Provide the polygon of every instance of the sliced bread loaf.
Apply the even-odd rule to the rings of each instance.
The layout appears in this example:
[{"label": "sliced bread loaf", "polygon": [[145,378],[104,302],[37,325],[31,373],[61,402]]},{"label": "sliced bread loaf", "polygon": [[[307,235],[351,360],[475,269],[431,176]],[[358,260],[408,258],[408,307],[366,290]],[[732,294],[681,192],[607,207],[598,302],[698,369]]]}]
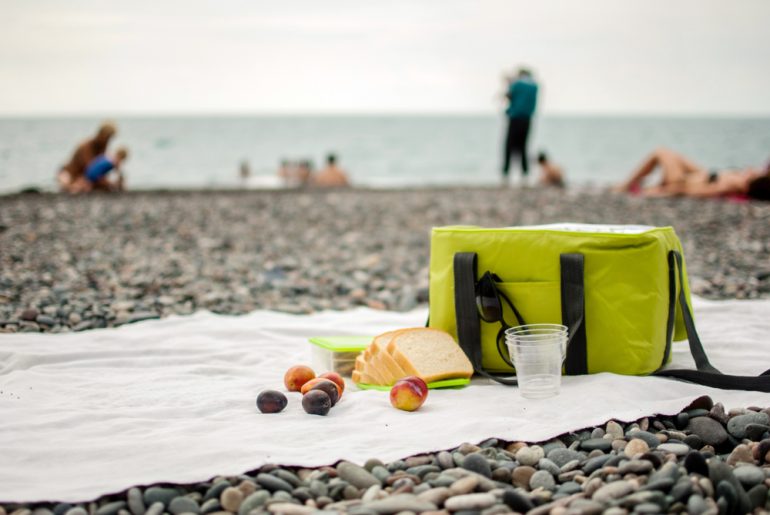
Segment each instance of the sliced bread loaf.
[{"label": "sliced bread loaf", "polygon": [[404,371],[409,375],[415,375],[420,377],[427,383],[452,378],[470,378],[473,373],[473,367],[469,360],[452,336],[443,331],[430,328],[416,328],[399,331],[392,337],[387,346],[387,351]]}]

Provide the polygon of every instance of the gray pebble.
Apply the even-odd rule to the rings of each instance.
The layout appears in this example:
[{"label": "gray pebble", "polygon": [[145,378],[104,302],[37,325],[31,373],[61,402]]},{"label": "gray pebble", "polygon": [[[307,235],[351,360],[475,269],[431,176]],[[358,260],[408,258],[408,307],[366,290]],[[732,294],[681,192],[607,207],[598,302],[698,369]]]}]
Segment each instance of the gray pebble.
[{"label": "gray pebble", "polygon": [[468,476],[459,478],[450,485],[449,490],[452,495],[462,495],[470,493],[474,491],[479,484],[479,476],[470,475]]},{"label": "gray pebble", "polygon": [[736,438],[741,439],[746,437],[746,427],[750,424],[756,424],[767,425],[770,419],[767,414],[760,412],[753,412],[736,416],[730,419],[727,424],[727,431]]},{"label": "gray pebble", "polygon": [[271,492],[282,491],[291,492],[293,488],[291,484],[271,474],[265,473],[259,473],[255,479],[258,484]]},{"label": "gray pebble", "polygon": [[314,497],[320,497],[328,495],[328,488],[326,483],[316,479],[310,480],[309,488]]},{"label": "gray pebble", "polygon": [[300,505],[290,502],[277,502],[269,504],[268,509],[270,513],[285,515],[309,515],[315,512],[314,508],[307,506]]},{"label": "gray pebble", "polygon": [[724,442],[728,437],[727,431],[725,429],[722,424],[710,417],[698,417],[690,419],[688,429],[693,433],[699,436],[704,443],[710,445],[715,446]]},{"label": "gray pebble", "polygon": [[687,504],[687,513],[694,515],[700,515],[704,513],[710,508],[703,497],[697,494],[694,494],[688,499]]},{"label": "gray pebble", "polygon": [[489,463],[485,457],[478,453],[472,453],[465,456],[462,467],[467,470],[475,472],[485,477],[490,478],[491,476],[491,468]]},{"label": "gray pebble", "polygon": [[668,443],[668,442],[659,445],[656,450],[661,451],[667,453],[671,453],[677,456],[683,456],[692,450],[687,445],[678,443]]},{"label": "gray pebble", "polygon": [[515,457],[520,464],[525,465],[534,466],[541,459],[545,456],[543,448],[538,445],[523,447],[516,452]]},{"label": "gray pebble", "polygon": [[566,481],[557,486],[557,493],[568,495],[571,495],[582,491],[582,486],[578,483],[574,481]]},{"label": "gray pebble", "polygon": [[[285,502],[298,502],[292,497],[291,493],[283,490],[279,490],[272,493],[271,497],[272,501]],[[341,485],[343,490],[349,485]]]},{"label": "gray pebble", "polygon": [[100,506],[96,512],[96,515],[117,515],[120,510],[124,509],[127,505],[125,501],[114,501]]},{"label": "gray pebble", "polygon": [[560,467],[569,462],[576,459],[581,460],[586,456],[578,451],[570,450],[572,449],[557,448],[547,453],[547,458]]},{"label": "gray pebble", "polygon": [[415,475],[422,478],[430,472],[440,472],[441,468],[435,465],[418,465],[420,466],[411,467],[406,470],[407,474]]},{"label": "gray pebble", "polygon": [[762,469],[754,465],[742,465],[733,469],[733,474],[740,482],[745,489],[748,490],[754,486],[762,483],[765,479],[765,473]]},{"label": "gray pebble", "polygon": [[51,327],[55,326],[58,323],[55,319],[50,316],[46,315],[38,315],[35,319],[35,320],[39,325]]},{"label": "gray pebble", "polygon": [[592,438],[582,441],[580,444],[580,448],[585,451],[589,452],[595,450],[599,450],[603,452],[609,452],[612,448],[612,444],[611,440],[604,438]]},{"label": "gray pebble", "polygon": [[490,507],[496,503],[496,498],[493,494],[487,493],[473,493],[451,497],[444,502],[445,509],[455,512],[463,510],[481,510]]},{"label": "gray pebble", "polygon": [[294,474],[286,470],[282,469],[277,469],[270,472],[270,473],[292,485],[294,487],[298,487],[302,484],[298,477]]},{"label": "gray pebble", "polygon": [[139,488],[133,487],[128,490],[127,495],[127,503],[129,509],[133,515],[145,515],[146,507],[142,493]]},{"label": "gray pebble", "polygon": [[637,474],[647,474],[653,470],[653,466],[651,462],[644,460],[639,459],[637,460],[631,460],[620,465],[619,470],[620,474],[623,475],[630,473]]},{"label": "gray pebble", "polygon": [[563,441],[557,439],[544,443],[542,447],[546,456],[554,449],[563,449],[567,447]]},{"label": "gray pebble", "polygon": [[206,514],[222,510],[222,508],[219,499],[212,498],[204,501],[200,508],[200,513],[205,515]]},{"label": "gray pebble", "polygon": [[160,487],[150,487],[145,490],[143,497],[145,505],[149,506],[157,502],[163,503],[164,507],[169,505],[169,503],[181,493],[177,490],[172,488]]},{"label": "gray pebble", "polygon": [[539,470],[534,473],[530,479],[529,486],[532,491],[538,488],[542,488],[550,491],[554,490],[556,486],[554,478],[552,474],[547,471],[543,470]]},{"label": "gray pebble", "polygon": [[[588,499],[575,499],[570,505],[570,511],[574,510],[574,512],[583,515],[592,515],[607,514],[608,510],[605,511],[605,505],[602,503]],[[624,510],[624,515],[628,513]]]},{"label": "gray pebble", "polygon": [[450,452],[444,451],[440,451],[437,456],[437,460],[442,469],[446,469],[453,468],[455,465],[454,460]]},{"label": "gray pebble", "polygon": [[597,427],[593,429],[591,433],[590,438],[600,438],[604,437],[605,433],[604,429],[600,427]]},{"label": "gray pebble", "polygon": [[204,500],[208,500],[213,498],[218,499],[223,491],[231,484],[226,480],[219,480],[207,490],[204,496]]},{"label": "gray pebble", "polygon": [[80,507],[73,507],[64,514],[67,515],[88,515],[88,513],[84,508]]},{"label": "gray pebble", "polygon": [[161,502],[155,502],[148,507],[144,515],[161,515],[165,510],[165,505]]},{"label": "gray pebble", "polygon": [[646,502],[647,503],[641,503],[635,506],[633,512],[634,514],[645,515],[656,515],[661,513],[661,508],[658,504]]},{"label": "gray pebble", "polygon": [[[543,458],[536,464],[540,470],[544,470],[548,472],[554,476],[558,476],[562,471],[562,469],[554,463],[554,462],[547,458]],[[567,463],[572,463],[577,460],[572,461]]]},{"label": "gray pebble", "polygon": [[650,449],[654,449],[661,443],[659,439],[652,433],[645,431],[640,430],[629,433],[629,437],[636,438],[643,440],[648,445]]},{"label": "gray pebble", "polygon": [[92,328],[94,324],[91,320],[85,320],[75,325],[73,328],[74,331],[81,331],[85,330],[90,329]]},{"label": "gray pebble", "polygon": [[441,506],[452,494],[450,488],[444,487],[438,487],[436,488],[431,488],[425,491],[418,494],[417,497],[422,500],[426,501],[433,504],[437,506]]},{"label": "gray pebble", "polygon": [[614,421],[608,421],[605,431],[605,438],[612,440],[618,439],[622,439],[624,435],[623,429],[621,425]]},{"label": "gray pebble", "polygon": [[613,457],[610,455],[603,455],[588,459],[583,465],[583,471],[588,475],[592,474],[596,470],[601,468]]},{"label": "gray pebble", "polygon": [[168,507],[169,512],[175,515],[180,515],[184,513],[193,513],[197,514],[200,513],[200,505],[193,499],[186,496],[181,496],[172,500]]},{"label": "gray pebble", "polygon": [[372,469],[372,475],[377,478],[380,484],[384,484],[389,477],[390,477],[390,473],[388,469],[384,467],[376,466]]},{"label": "gray pebble", "polygon": [[308,486],[302,486],[296,488],[292,490],[291,495],[296,499],[303,503],[308,500],[313,498],[313,495]]},{"label": "gray pebble", "polygon": [[338,464],[337,469],[338,476],[359,489],[366,489],[374,485],[381,485],[380,480],[372,473],[371,473],[364,468],[350,462],[343,461]]},{"label": "gray pebble", "polygon": [[750,505],[754,508],[763,508],[767,509],[766,502],[768,498],[768,487],[764,484],[758,484],[751,488],[747,493],[747,495],[750,501]]},{"label": "gray pebble", "polygon": [[238,515],[249,515],[251,511],[259,508],[265,504],[270,498],[270,493],[266,490],[258,490],[244,499],[239,508]]},{"label": "gray pebble", "polygon": [[762,439],[765,435],[770,435],[770,426],[762,424],[751,423],[747,425],[745,430],[747,438],[753,441],[758,441]]},{"label": "gray pebble", "polygon": [[54,507],[52,512],[56,515],[64,515],[73,507],[71,504],[67,503],[57,503]]},{"label": "gray pebble", "polygon": [[599,502],[606,502],[623,497],[634,491],[634,487],[629,481],[620,480],[605,485],[601,487],[593,494],[592,499]]},{"label": "gray pebble", "polygon": [[369,458],[364,464],[364,468],[368,471],[372,472],[370,471],[376,466],[384,466],[384,465],[381,460],[380,460],[376,458]]},{"label": "gray pebble", "polygon": [[395,494],[382,499],[370,502],[363,505],[363,507],[381,514],[393,514],[401,512],[410,512],[419,513],[425,511],[433,511],[437,509],[436,505],[421,499],[415,495],[409,494]]}]

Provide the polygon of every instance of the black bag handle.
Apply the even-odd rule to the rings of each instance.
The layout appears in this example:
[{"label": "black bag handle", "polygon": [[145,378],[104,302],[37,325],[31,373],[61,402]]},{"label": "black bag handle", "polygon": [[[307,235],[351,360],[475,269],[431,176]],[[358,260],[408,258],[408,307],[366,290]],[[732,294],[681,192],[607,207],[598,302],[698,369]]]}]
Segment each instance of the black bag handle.
[{"label": "black bag handle", "polygon": [[[483,370],[481,362],[480,324],[478,311],[475,300],[475,289],[477,273],[477,253],[455,253],[454,259],[455,307],[458,340],[461,347],[472,363],[475,373],[506,385],[518,385],[515,376],[503,376],[495,375]],[[567,357],[565,361],[566,374],[579,374],[587,372],[584,306],[583,254],[563,254],[561,258],[562,288],[562,303],[563,323],[569,327],[569,340],[567,346]]]},{"label": "black bag handle", "polygon": [[[682,263],[682,256],[678,251],[672,250],[668,256],[670,273],[675,272],[676,282],[673,286],[679,288],[678,301],[682,313],[690,350],[695,362],[697,370],[687,369],[679,369],[657,370],[653,375],[672,378],[711,387],[723,389],[770,392],[770,369],[757,376],[743,376],[723,374],[710,363],[696,330],[693,317],[688,305],[684,290],[684,283]],[[669,329],[669,342],[673,335]]]},{"label": "black bag handle", "polygon": [[583,254],[574,254],[564,254],[560,255],[561,279],[561,291],[562,323],[569,328],[569,337],[564,365],[566,375],[588,374],[587,349],[585,318],[584,260]]},{"label": "black bag handle", "polygon": [[517,385],[517,379],[513,377],[502,377],[491,374],[483,370],[481,363],[481,349],[479,316],[475,300],[475,289],[477,273],[477,253],[455,253],[453,262],[454,272],[456,325],[459,344],[473,366],[475,373],[506,385]]}]

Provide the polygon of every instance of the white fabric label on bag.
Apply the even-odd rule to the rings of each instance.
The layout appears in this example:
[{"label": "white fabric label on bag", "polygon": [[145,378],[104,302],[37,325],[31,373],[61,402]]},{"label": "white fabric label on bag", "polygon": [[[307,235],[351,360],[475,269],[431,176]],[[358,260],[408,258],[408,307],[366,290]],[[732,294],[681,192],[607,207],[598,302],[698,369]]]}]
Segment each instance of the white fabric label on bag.
[{"label": "white fabric label on bag", "polygon": [[631,234],[640,234],[654,229],[657,227],[642,225],[622,225],[600,224],[562,223],[540,225],[515,227],[515,229],[538,230],[547,230],[575,232],[594,233]]}]

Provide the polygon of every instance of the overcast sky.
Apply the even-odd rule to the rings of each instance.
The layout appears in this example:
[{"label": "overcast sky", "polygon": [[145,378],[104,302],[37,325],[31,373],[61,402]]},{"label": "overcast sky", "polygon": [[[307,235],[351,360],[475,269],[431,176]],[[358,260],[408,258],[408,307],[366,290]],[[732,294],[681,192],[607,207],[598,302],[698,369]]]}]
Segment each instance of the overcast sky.
[{"label": "overcast sky", "polygon": [[0,115],[28,114],[263,113],[307,113],[498,112],[501,108],[502,76],[521,62],[532,66],[542,84],[541,110],[550,113],[743,114],[770,115],[770,0],[570,0],[560,1],[466,0],[392,0],[182,1],[0,0]]}]

